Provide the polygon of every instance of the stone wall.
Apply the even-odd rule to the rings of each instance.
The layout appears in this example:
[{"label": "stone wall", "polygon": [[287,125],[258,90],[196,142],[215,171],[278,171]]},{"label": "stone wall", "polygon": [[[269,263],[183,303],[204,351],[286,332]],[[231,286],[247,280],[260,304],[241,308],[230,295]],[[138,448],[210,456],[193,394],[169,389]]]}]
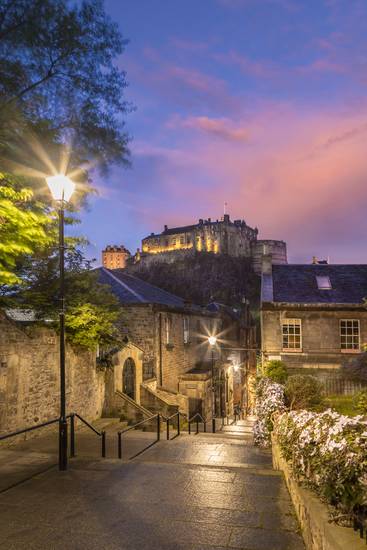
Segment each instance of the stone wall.
[{"label": "stone wall", "polygon": [[[215,327],[218,320],[213,314],[198,314],[170,309],[149,304],[124,305],[124,325],[128,328],[128,338],[143,350],[143,381],[156,376],[158,385],[169,391],[177,392],[179,376],[187,372],[202,363],[210,363],[209,347],[206,341],[209,334],[219,332]],[[184,331],[183,326],[184,318],[189,319],[189,335],[188,342],[184,343]],[[166,342],[166,319],[170,321],[170,343]]]},{"label": "stone wall", "polygon": [[[9,320],[1,313],[0,318],[0,432],[5,433],[33,425],[59,416],[59,341],[57,336],[51,329],[29,326],[21,327]],[[96,370],[94,353],[77,350],[67,346],[66,363],[67,412],[77,412],[88,420],[92,420],[101,416],[105,397],[104,374]]]},{"label": "stone wall", "polygon": [[309,490],[299,486],[294,477],[291,468],[282,456],[276,437],[272,433],[272,445],[273,465],[274,469],[282,471],[299,521],[306,548],[308,550],[344,550],[346,549],[361,550],[366,547],[365,543],[352,528],[348,528],[337,525],[330,520],[330,515],[327,506],[318,499],[316,495]]},{"label": "stone wall", "polygon": [[[340,345],[340,319],[360,319],[360,343],[367,342],[367,311],[349,309],[321,309],[311,308],[285,309],[266,309],[262,311],[262,345],[263,359],[279,359],[285,363],[291,374],[310,374],[318,377],[324,384],[327,393],[354,393],[361,388],[360,384],[351,382],[343,379],[340,372],[340,366],[356,356],[356,352],[341,352]],[[281,331],[282,321],[289,318],[300,319],[302,324],[302,350],[294,352],[287,352],[282,350],[282,336]]]}]

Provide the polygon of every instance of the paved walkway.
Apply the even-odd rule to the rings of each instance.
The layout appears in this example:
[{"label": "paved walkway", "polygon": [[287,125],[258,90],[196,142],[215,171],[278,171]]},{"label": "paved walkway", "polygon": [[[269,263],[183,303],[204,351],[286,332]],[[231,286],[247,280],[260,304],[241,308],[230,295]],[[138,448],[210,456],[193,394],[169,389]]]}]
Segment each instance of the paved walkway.
[{"label": "paved walkway", "polygon": [[[115,459],[96,460],[82,456],[72,461],[68,472],[60,472],[54,468],[0,494],[0,547],[9,550],[27,549],[32,550],[205,550],[230,548],[248,550],[304,550],[288,493],[281,474],[271,469],[271,453],[256,449],[240,427],[237,431],[233,428],[218,434],[183,435],[171,441],[162,440],[131,461],[119,461]],[[135,434],[131,440],[140,445],[150,442],[153,434]]]}]

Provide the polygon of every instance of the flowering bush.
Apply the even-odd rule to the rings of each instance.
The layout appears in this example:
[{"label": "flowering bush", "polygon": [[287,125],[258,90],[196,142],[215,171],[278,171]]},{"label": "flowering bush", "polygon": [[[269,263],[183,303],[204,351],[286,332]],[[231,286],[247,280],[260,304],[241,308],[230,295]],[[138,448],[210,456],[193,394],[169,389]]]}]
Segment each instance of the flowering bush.
[{"label": "flowering bush", "polygon": [[266,447],[270,445],[270,434],[273,428],[272,415],[276,412],[283,412],[285,409],[284,387],[280,384],[274,382],[268,378],[263,378],[257,383],[256,390],[256,407],[255,407],[257,419],[253,429],[255,445]]},{"label": "flowering bush", "polygon": [[284,412],[276,418],[274,430],[280,446],[283,457],[289,462],[297,480],[312,489],[324,500],[337,508],[339,513],[348,515],[355,511],[360,511],[367,503],[367,423],[361,416],[353,417],[344,416],[329,409],[321,413],[317,413],[305,410],[299,411]]}]

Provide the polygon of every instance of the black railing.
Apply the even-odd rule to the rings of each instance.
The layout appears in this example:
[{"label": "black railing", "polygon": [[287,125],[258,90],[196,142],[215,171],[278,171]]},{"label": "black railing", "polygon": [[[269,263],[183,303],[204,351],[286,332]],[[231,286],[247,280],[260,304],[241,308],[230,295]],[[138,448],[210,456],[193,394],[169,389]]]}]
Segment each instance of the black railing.
[{"label": "black railing", "polygon": [[204,419],[200,413],[196,413],[194,416],[188,419],[188,433],[191,434],[191,424],[194,422],[196,422],[196,434],[200,433],[199,432],[199,423],[203,423],[203,430],[206,434],[206,423],[207,423],[206,419]]},{"label": "black railing", "polygon": [[59,422],[59,418],[55,418],[57,419],[50,420],[36,425],[13,432],[0,436],[0,441],[19,435],[50,425]]},{"label": "black railing", "polygon": [[133,425],[128,427],[121,431],[118,431],[117,435],[118,437],[118,458],[122,460],[122,436],[126,433],[137,428],[138,427],[148,422],[156,421],[157,428],[156,429],[157,433],[157,437],[155,441],[133,456],[130,459],[134,458],[140,454],[152,445],[160,440],[160,423],[161,421],[160,414],[156,414]]},{"label": "black railing", "polygon": [[173,437],[177,437],[179,436],[181,432],[180,421],[181,416],[188,416],[178,411],[177,412],[168,417],[164,417],[162,414],[162,418],[166,423],[166,439],[170,441],[170,426],[171,420],[173,420],[176,416],[177,418],[177,434]]},{"label": "black railing", "polygon": [[75,457],[75,416],[81,421],[91,430],[97,435],[101,438],[101,454],[102,458],[106,458],[106,433],[103,429],[101,432],[96,429],[87,421],[77,413],[73,413],[69,416],[71,421],[70,434],[70,457]]}]

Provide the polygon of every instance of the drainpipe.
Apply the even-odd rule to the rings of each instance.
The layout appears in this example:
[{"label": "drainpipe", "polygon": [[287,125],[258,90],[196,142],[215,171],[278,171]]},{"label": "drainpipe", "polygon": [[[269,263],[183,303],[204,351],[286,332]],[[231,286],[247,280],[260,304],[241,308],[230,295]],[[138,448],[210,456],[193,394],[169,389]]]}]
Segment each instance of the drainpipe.
[{"label": "drainpipe", "polygon": [[163,385],[163,381],[162,362],[162,315],[163,314],[159,313],[159,384],[161,388]]}]

